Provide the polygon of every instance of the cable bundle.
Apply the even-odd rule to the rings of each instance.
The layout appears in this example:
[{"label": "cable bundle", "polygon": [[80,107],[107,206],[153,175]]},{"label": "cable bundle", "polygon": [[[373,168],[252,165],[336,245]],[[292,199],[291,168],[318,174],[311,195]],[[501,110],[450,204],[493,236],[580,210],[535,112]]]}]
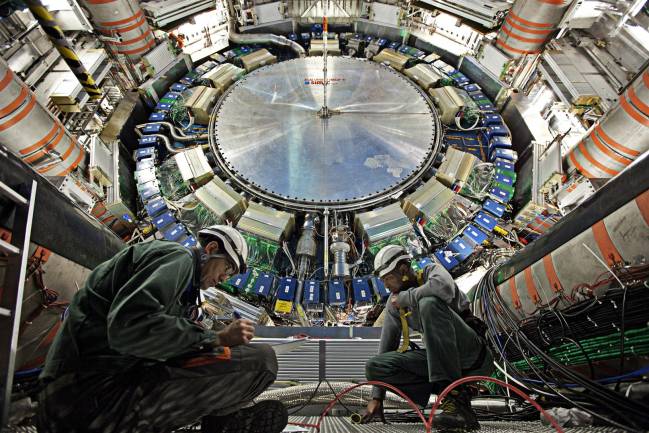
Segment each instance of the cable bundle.
[{"label": "cable bundle", "polygon": [[[554,358],[538,339],[532,338],[525,331],[524,327],[530,323],[521,324],[514,313],[504,301],[494,283],[495,272],[497,268],[492,268],[478,284],[476,299],[480,300],[480,313],[489,327],[488,337],[492,346],[500,356],[500,361],[504,366],[501,371],[509,378],[538,394],[552,398],[561,397],[572,405],[588,412],[606,423],[631,431],[641,431],[649,427],[649,406],[624,397],[619,393],[572,370]],[[528,368],[524,372],[518,364],[512,363],[511,352],[520,354]],[[626,298],[630,290],[624,285],[621,309],[624,310]],[[566,314],[578,316],[584,312],[565,311]],[[547,317],[542,309],[538,317]],[[587,304],[589,308],[594,308],[596,304]],[[625,323],[623,310],[621,325]],[[593,302],[600,302],[597,298]]]}]

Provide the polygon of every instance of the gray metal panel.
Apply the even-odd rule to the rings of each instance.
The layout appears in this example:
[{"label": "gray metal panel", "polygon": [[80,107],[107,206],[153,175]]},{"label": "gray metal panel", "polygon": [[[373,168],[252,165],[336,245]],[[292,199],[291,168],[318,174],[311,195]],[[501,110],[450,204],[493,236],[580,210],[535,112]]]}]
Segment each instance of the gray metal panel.
[{"label": "gray metal panel", "polygon": [[237,228],[248,233],[276,242],[286,239],[294,227],[295,223],[293,214],[277,210],[251,202],[243,215],[237,224]]},{"label": "gray metal panel", "polygon": [[355,228],[358,233],[367,238],[370,244],[390,237],[404,234],[412,231],[412,225],[398,202],[387,206],[362,213],[356,214],[355,221]]}]

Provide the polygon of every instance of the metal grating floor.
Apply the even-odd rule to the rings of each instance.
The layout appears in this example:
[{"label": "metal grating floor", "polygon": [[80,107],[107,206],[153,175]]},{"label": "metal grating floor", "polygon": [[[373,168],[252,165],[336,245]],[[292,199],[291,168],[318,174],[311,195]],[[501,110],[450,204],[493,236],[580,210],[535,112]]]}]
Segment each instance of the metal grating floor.
[{"label": "metal grating floor", "polygon": [[[425,431],[422,424],[393,424],[387,425],[376,423],[365,425],[356,425],[351,423],[348,418],[338,417],[326,417],[323,423],[323,427],[319,433],[424,433]],[[556,431],[550,426],[545,426],[539,422],[527,422],[485,421],[481,423],[481,429],[478,433],[521,433],[525,432],[534,433],[552,433]],[[584,427],[582,428],[564,428],[564,433],[616,433],[621,431],[619,429],[604,427]],[[289,421],[293,422],[316,423],[319,417],[298,417],[292,416]],[[309,432],[314,432],[316,429],[310,429]]]},{"label": "metal grating floor", "polygon": [[[426,433],[421,424],[391,424],[387,425],[376,423],[365,425],[356,425],[351,423],[347,417],[326,417],[323,423],[323,427],[319,433]],[[543,425],[539,422],[527,422],[483,421],[479,433],[554,433],[555,429]],[[585,427],[581,428],[564,428],[564,433],[620,433],[621,430],[608,427]],[[316,423],[319,417],[302,417],[292,416],[289,421],[293,422]],[[36,427],[26,426],[8,430],[12,433],[36,433]],[[314,433],[316,429],[309,429],[307,433]],[[190,430],[194,432],[198,432],[201,430]]]}]

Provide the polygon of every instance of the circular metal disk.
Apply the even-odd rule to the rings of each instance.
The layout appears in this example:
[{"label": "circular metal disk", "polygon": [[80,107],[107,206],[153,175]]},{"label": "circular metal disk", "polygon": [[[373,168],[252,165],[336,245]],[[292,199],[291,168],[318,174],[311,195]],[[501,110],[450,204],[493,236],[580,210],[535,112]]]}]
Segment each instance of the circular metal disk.
[{"label": "circular metal disk", "polygon": [[370,61],[338,57],[328,58],[327,106],[332,114],[327,119],[318,115],[324,103],[323,72],[323,57],[297,59],[268,66],[251,73],[232,87],[215,110],[212,145],[225,169],[250,189],[290,201],[318,204],[339,204],[363,200],[388,193],[421,170],[436,147],[438,129],[435,112],[429,101],[414,84],[390,68]]}]

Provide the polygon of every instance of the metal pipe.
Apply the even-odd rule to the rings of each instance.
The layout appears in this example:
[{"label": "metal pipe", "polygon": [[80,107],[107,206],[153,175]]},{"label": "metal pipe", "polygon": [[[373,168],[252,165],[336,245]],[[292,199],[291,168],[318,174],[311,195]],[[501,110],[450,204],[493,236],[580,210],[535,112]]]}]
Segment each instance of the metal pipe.
[{"label": "metal pipe", "polygon": [[324,276],[327,280],[329,272],[329,209],[325,207],[324,214],[324,250],[323,254],[324,254],[323,260]]},{"label": "metal pipe", "polygon": [[331,247],[331,251],[334,255],[334,261],[332,275],[335,277],[350,277],[350,272],[349,265],[347,262],[347,255],[351,248],[347,242],[337,241],[332,243]]},{"label": "metal pipe", "polygon": [[232,4],[232,0],[228,0],[228,9],[230,16],[228,23],[229,39],[231,42],[239,44],[259,44],[268,43],[289,48],[295,52],[298,57],[305,57],[306,53],[303,47],[297,43],[286,38],[287,37],[267,33],[261,34],[242,34],[236,32],[236,18],[234,12],[234,8]]},{"label": "metal pipe", "polygon": [[543,46],[552,35],[573,0],[544,1],[530,0],[517,0],[505,19],[497,36],[496,45],[504,52],[515,58],[528,54],[539,54]]},{"label": "metal pipe", "polygon": [[0,59],[0,144],[4,145],[21,158],[23,162],[34,167],[38,173],[48,176],[65,176],[83,162],[85,155],[85,151],[59,120],[54,117],[37,99],[33,92],[14,74],[4,60]]},{"label": "metal pipe", "polygon": [[133,61],[138,61],[142,56],[152,49],[156,42],[155,38],[137,1],[131,0],[81,0],[82,5],[90,12],[92,24],[97,32],[105,36],[103,40],[115,55],[123,55]]},{"label": "metal pipe", "polygon": [[304,280],[308,275],[312,261],[315,258],[317,246],[315,235],[315,225],[314,216],[308,213],[305,217],[305,221],[303,225],[303,230],[297,244],[296,253],[298,261],[298,280]]},{"label": "metal pipe", "polygon": [[209,134],[190,135],[186,135],[182,132],[178,130],[174,125],[168,122],[152,122],[154,123],[141,124],[136,126],[136,129],[142,129],[150,124],[159,124],[165,126],[168,130],[175,141],[184,142],[197,141],[208,140]]},{"label": "metal pipe", "polygon": [[611,178],[619,173],[634,160],[649,150],[649,66],[647,66],[626,89],[619,97],[617,104],[587,132],[585,136],[566,156],[566,161],[569,166],[577,169],[580,173],[589,178]]},{"label": "metal pipe", "polygon": [[649,153],[647,153],[563,218],[538,239],[514,255],[498,269],[495,275],[495,281],[503,298],[520,317],[524,319],[528,312],[535,311],[536,301],[547,302],[566,290],[569,296],[573,288],[583,283],[593,282],[607,270],[603,264],[609,267],[620,265],[636,266],[644,264],[649,257],[647,246],[649,242],[649,186]]},{"label": "metal pipe", "polygon": [[327,92],[327,78],[328,44],[328,34],[327,11],[327,5],[325,2],[324,8],[325,8],[323,20],[323,36],[324,40],[323,61],[323,92],[324,92],[322,112],[323,117],[328,117]]},{"label": "metal pipe", "polygon": [[26,4],[54,45],[79,81],[85,91],[87,92],[91,99],[101,99],[103,95],[101,90],[93,78],[82,63],[74,49],[69,43],[60,27],[56,22],[54,18],[45,7],[40,0],[26,0]]}]

